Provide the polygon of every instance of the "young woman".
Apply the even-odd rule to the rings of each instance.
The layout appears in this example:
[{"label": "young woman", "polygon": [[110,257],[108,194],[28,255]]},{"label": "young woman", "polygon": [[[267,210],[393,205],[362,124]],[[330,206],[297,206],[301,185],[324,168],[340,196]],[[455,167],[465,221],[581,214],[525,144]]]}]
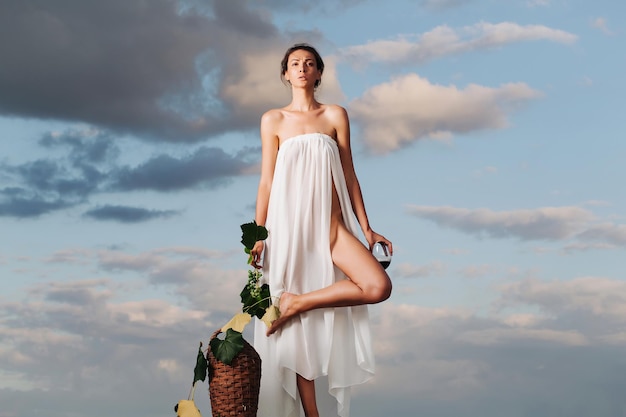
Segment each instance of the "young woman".
[{"label": "young woman", "polygon": [[318,103],[314,94],[321,81],[324,64],[318,52],[308,44],[297,44],[287,50],[281,64],[281,78],[291,86],[293,100],[285,107],[266,112],[261,118],[262,164],[256,207],[256,223],[268,227],[268,240],[257,242],[251,252],[254,266],[260,268],[262,258],[265,281],[282,315],[268,329],[258,321],[255,328],[255,347],[263,360],[259,417],[295,417],[301,415],[299,401],[306,417],[349,416],[350,386],[365,382],[373,375],[374,363],[366,304],[378,303],[390,297],[392,281],[368,249],[358,240],[356,219],[371,249],[375,242],[383,242],[392,250],[391,242],[370,228],[359,183],[354,170],[350,144],[350,129],[347,113],[341,106]]}]

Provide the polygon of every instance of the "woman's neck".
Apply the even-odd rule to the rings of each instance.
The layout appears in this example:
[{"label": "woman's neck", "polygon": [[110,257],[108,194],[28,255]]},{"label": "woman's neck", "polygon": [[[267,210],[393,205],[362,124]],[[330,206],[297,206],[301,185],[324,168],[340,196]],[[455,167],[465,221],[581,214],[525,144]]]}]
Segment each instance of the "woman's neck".
[{"label": "woman's neck", "polygon": [[314,110],[319,109],[320,103],[315,99],[314,94],[314,90],[300,89],[292,89],[292,99],[291,103],[286,108],[291,111],[298,111],[302,112]]}]

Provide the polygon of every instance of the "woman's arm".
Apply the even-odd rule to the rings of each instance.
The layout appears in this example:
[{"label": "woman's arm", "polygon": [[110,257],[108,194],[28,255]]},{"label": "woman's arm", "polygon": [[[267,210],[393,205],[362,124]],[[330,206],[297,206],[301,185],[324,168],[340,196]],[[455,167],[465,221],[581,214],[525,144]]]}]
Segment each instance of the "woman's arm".
[{"label": "woman's arm", "polygon": [[[271,110],[262,115],[260,131],[262,149],[261,172],[257,194],[255,217],[256,224],[264,226],[267,219],[268,206],[278,149],[278,138],[276,134],[276,128],[281,114],[275,110]],[[262,241],[258,241],[250,252],[253,258],[252,265],[256,268],[261,268],[260,262],[264,246]]]},{"label": "woman's arm", "polygon": [[350,142],[350,128],[348,115],[345,109],[339,106],[332,106],[331,117],[336,130],[338,146],[343,170],[350,198],[353,211],[360,225],[365,237],[368,242],[370,251],[375,242],[386,242],[392,254],[393,250],[392,243],[383,236],[376,233],[371,229],[366,211],[361,189],[354,167]]}]

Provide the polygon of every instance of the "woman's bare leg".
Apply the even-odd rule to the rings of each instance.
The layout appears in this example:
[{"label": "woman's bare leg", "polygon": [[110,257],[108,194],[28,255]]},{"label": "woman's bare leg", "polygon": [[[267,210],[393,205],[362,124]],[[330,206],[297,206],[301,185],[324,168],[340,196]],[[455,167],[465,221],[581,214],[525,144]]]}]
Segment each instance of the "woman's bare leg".
[{"label": "woman's bare leg", "polygon": [[315,390],[315,386],[314,381],[306,379],[298,374],[297,377],[297,385],[305,415],[307,417],[319,417],[319,413],[317,408]]},{"label": "woman's bare leg", "polygon": [[331,245],[331,254],[333,262],[349,279],[340,281],[322,289],[299,295],[283,292],[279,304],[280,316],[267,331],[268,335],[272,334],[285,324],[291,317],[307,311],[320,308],[349,306],[378,303],[387,299],[391,293],[391,281],[382,267],[369,251],[343,224],[338,221]]}]

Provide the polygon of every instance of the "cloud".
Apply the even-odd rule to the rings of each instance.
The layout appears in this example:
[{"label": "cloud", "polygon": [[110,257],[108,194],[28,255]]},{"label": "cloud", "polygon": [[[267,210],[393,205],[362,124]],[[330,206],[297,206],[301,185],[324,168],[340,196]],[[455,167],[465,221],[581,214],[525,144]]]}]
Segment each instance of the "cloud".
[{"label": "cloud", "polygon": [[533,209],[524,209],[505,211],[495,211],[488,209],[471,209],[446,206],[407,206],[407,212],[412,215],[432,221],[440,226],[450,228],[479,237],[504,238],[517,238],[525,241],[536,240],[571,241],[561,249],[567,254],[577,251],[596,249],[610,249],[626,246],[626,225],[599,221],[591,211],[574,206],[556,207],[545,207]]},{"label": "cloud", "polygon": [[606,35],[613,35],[614,33],[609,28],[608,24],[607,19],[606,19],[602,17],[598,17],[594,19],[593,19],[590,24],[592,28],[598,29]]},{"label": "cloud", "polygon": [[[90,196],[112,192],[130,192],[140,190],[167,192],[198,188],[215,188],[228,184],[232,178],[257,172],[260,150],[256,147],[245,147],[231,155],[219,148],[202,146],[182,156],[161,153],[133,167],[120,164],[119,159],[124,149],[109,132],[91,128],[81,128],[45,133],[38,142],[50,156],[15,165],[0,162],[0,172],[9,186],[0,189],[0,216],[23,218],[33,218],[49,213],[87,203]],[[123,207],[117,203],[87,209],[86,216],[96,220],[140,221],[177,214],[172,210],[157,210]]]},{"label": "cloud", "polygon": [[50,199],[38,194],[33,194],[22,188],[9,187],[0,190],[0,216],[23,218],[35,218],[44,214],[55,211],[68,208],[74,206],[76,203],[56,198]]},{"label": "cloud", "polygon": [[284,103],[288,93],[281,83],[276,69],[285,49],[295,39],[322,40],[322,35],[312,32],[281,33],[271,21],[272,15],[267,7],[256,8],[248,2],[189,2],[181,4],[167,0],[144,2],[137,0],[112,0],[102,4],[94,0],[70,2],[64,5],[41,3],[30,5],[14,0],[0,4],[0,25],[8,35],[0,39],[3,67],[0,77],[0,114],[20,117],[81,122],[119,134],[129,134],[151,140],[185,143],[203,140],[227,131],[255,129],[263,111]]},{"label": "cloud", "polygon": [[162,154],[152,158],[138,166],[133,168],[123,167],[113,171],[111,177],[111,189],[116,190],[128,191],[135,190],[143,190],[168,191],[185,189],[200,186],[207,186],[212,188],[223,184],[233,177],[247,173],[251,167],[256,165],[256,161],[252,162],[245,162],[248,152],[233,156],[218,148],[201,147],[191,154],[178,158],[166,154]]},{"label": "cloud", "polygon": [[561,331],[541,329],[486,329],[488,330],[470,331],[466,332],[458,339],[471,344],[482,345],[495,345],[504,343],[509,344],[521,340],[530,340],[550,342],[568,346],[583,346],[588,344],[588,340],[581,334],[575,331]]},{"label": "cloud", "polygon": [[473,51],[491,49],[518,42],[545,40],[561,43],[569,44],[577,41],[577,36],[568,32],[541,25],[521,25],[511,22],[491,23],[481,22],[471,26],[467,26],[457,30],[445,25],[436,27],[430,31],[420,35],[407,35],[401,36],[394,40],[376,40],[363,45],[350,46],[341,50],[340,57],[353,65],[360,66],[375,62],[380,62],[388,64],[407,64],[411,63],[422,64],[438,58],[450,55],[456,55]]},{"label": "cloud", "polygon": [[[187,395],[199,340],[205,341],[238,301],[237,288],[245,283],[245,271],[226,271],[211,263],[226,255],[197,248],[173,247],[138,253],[75,250],[53,255],[61,262],[74,263],[88,258],[95,262],[94,274],[106,273],[108,278],[89,278],[73,282],[41,281],[26,288],[27,296],[21,300],[8,300],[0,295],[0,368],[3,375],[0,396],[5,411],[19,417],[27,417],[37,409],[50,409],[52,417],[89,413],[95,417],[128,413],[140,416],[161,414]],[[496,288],[495,308],[488,316],[474,311],[443,306],[433,307],[388,302],[372,308],[372,332],[377,360],[376,379],[355,389],[353,413],[365,416],[381,415],[384,410],[390,415],[436,414],[444,417],[497,415],[504,407],[521,412],[533,410],[533,416],[574,415],[573,409],[584,409],[599,417],[612,417],[623,403],[621,393],[626,380],[623,363],[626,282],[604,277],[578,277],[567,281],[526,279],[511,281]],[[177,295],[176,299],[145,298],[140,290],[147,284]],[[209,413],[208,396],[197,391],[196,399],[203,413]],[[528,309],[535,313],[508,313]]]},{"label": "cloud", "polygon": [[86,161],[93,164],[103,163],[114,160],[120,155],[120,149],[115,143],[115,139],[111,133],[93,128],[89,127],[78,127],[76,128],[70,128],[62,132],[54,131],[44,133],[37,143],[42,146],[48,149],[54,149],[66,147],[70,149],[69,158],[73,165],[79,166]]},{"label": "cloud", "polygon": [[470,2],[472,0],[422,0],[421,3],[425,8],[438,11],[447,9],[457,7]]},{"label": "cloud", "polygon": [[123,223],[136,223],[143,222],[158,218],[166,218],[178,214],[178,211],[168,210],[151,210],[142,208],[116,205],[104,205],[87,211],[82,215],[98,220],[104,220],[115,221]]},{"label": "cloud", "polygon": [[59,149],[69,148],[69,152],[65,158],[46,157],[25,162],[19,165],[12,165],[8,163],[0,163],[0,174],[4,175],[9,186],[0,189],[0,216],[27,218],[37,217],[51,212],[73,207],[84,202],[89,195],[97,191],[100,183],[105,180],[104,167],[119,154],[119,149],[112,143],[112,139],[108,134],[89,129],[69,129],[64,132],[45,133],[38,142],[49,154]]},{"label": "cloud", "polygon": [[353,120],[358,123],[367,146],[376,153],[390,152],[424,137],[437,138],[478,130],[504,128],[508,125],[507,114],[530,100],[540,97],[541,93],[522,83],[505,84],[498,88],[492,88],[471,84],[461,91],[455,86],[445,86],[433,84],[416,74],[407,74],[393,79],[389,82],[375,86],[364,92],[362,96],[352,101],[349,106]]},{"label": "cloud", "polygon": [[250,7],[258,7],[258,10],[262,12],[267,12],[268,9],[275,10],[281,10],[281,12],[294,13],[301,15],[304,13],[315,12],[319,12],[327,15],[356,6],[364,2],[366,0],[302,0],[295,2],[288,0],[264,0],[260,2],[251,2]]},{"label": "cloud", "polygon": [[427,264],[421,265],[415,265],[407,263],[403,263],[398,265],[393,268],[393,275],[402,278],[418,278],[441,275],[445,271],[446,267],[442,262],[438,261],[434,261]]},{"label": "cloud", "polygon": [[557,240],[570,238],[579,233],[594,216],[591,212],[577,207],[547,207],[535,209],[526,209],[507,211],[495,211],[487,209],[468,209],[445,206],[441,207],[429,206],[408,206],[408,212],[413,215],[430,220],[441,226],[455,229],[481,237],[485,236],[497,238],[514,237],[524,240]]},{"label": "cloud", "polygon": [[185,249],[161,249],[137,254],[130,254],[119,251],[100,251],[97,255],[99,268],[107,271],[118,272],[128,271],[138,273],[145,277],[152,285],[174,286],[176,294],[189,301],[192,305],[201,310],[209,308],[220,317],[229,317],[236,308],[238,295],[246,281],[247,275],[244,270],[220,270],[214,260],[224,255],[201,251]]},{"label": "cloud", "polygon": [[[626,281],[599,277],[580,277],[565,281],[545,281],[529,278],[502,286],[502,295],[501,304],[514,306],[521,304],[537,306],[554,317],[578,317],[581,326],[590,326],[584,331],[593,335],[602,334],[613,324],[626,323]],[[592,328],[588,320],[600,317],[610,321],[607,325],[599,328]],[[587,320],[582,320],[583,316]]]},{"label": "cloud", "polygon": [[4,70],[0,79],[0,113],[28,117],[80,121],[121,131],[134,131],[145,134],[155,134],[161,130],[164,136],[183,135],[192,137],[204,133],[201,125],[158,107],[158,100],[173,88],[187,96],[202,89],[195,65],[196,58],[210,46],[209,40],[215,35],[210,32],[210,19],[197,15],[179,15],[175,3],[163,0],[148,2],[114,0],[102,4],[92,1],[74,1],[62,5],[43,3],[28,5],[20,1],[2,2],[0,24],[9,36],[3,36],[0,45],[3,54]]},{"label": "cloud", "polygon": [[527,0],[526,4],[530,7],[542,7],[549,6],[551,2],[551,0]]},{"label": "cloud", "polygon": [[[243,55],[236,67],[225,79],[222,94],[225,100],[231,104],[238,117],[248,120],[252,123],[258,124],[261,115],[270,108],[279,108],[289,102],[291,91],[287,86],[282,86],[279,80],[280,72],[279,64],[285,48],[275,48],[270,51],[261,48]],[[342,91],[338,80],[334,56],[323,57],[325,66],[321,84],[318,90],[318,96],[321,101],[334,103],[343,101],[345,97]],[[317,39],[321,41],[320,35],[316,33],[307,33],[300,36],[312,43]]]},{"label": "cloud", "polygon": [[[558,312],[549,318],[526,314],[524,318],[503,313],[487,316],[469,311],[443,307],[431,308],[406,304],[399,305],[387,302],[380,307],[373,323],[378,364],[375,382],[358,388],[353,410],[360,415],[438,415],[448,417],[463,415],[475,416],[500,415],[505,408],[513,413],[531,412],[537,416],[566,415],[580,415],[575,409],[584,409],[593,414],[608,417],[624,403],[619,394],[621,385],[626,381],[620,350],[623,345],[623,323],[617,322],[602,313],[584,317],[590,321],[584,323],[565,313]],[[600,289],[589,294],[586,300],[597,305],[610,294],[611,287],[600,285]],[[559,290],[556,281],[552,291],[566,301],[575,298],[577,291]],[[532,308],[536,304],[529,299],[516,303],[516,308]],[[598,382],[602,388],[588,390]],[[578,289],[581,294],[585,292],[586,285]],[[593,327],[602,329],[600,336]],[[543,285],[551,281],[536,281]],[[503,298],[509,292],[503,289]]]},{"label": "cloud", "polygon": [[[20,417],[31,415],[38,409],[45,409],[48,416],[80,415],[86,413],[95,416],[122,415],[130,410],[135,415],[153,415],[173,407],[177,399],[186,397],[199,340],[207,340],[211,325],[208,312],[189,309],[162,300],[148,299],[133,301],[120,301],[121,295],[116,285],[110,280],[86,280],[69,283],[55,282],[43,283],[31,288],[29,299],[16,302],[0,300],[0,369],[13,377],[11,387],[0,383],[0,397],[5,411]],[[170,364],[168,369],[163,368],[164,361]]]},{"label": "cloud", "polygon": [[574,242],[566,245],[561,250],[566,254],[571,254],[577,252],[584,251],[597,250],[599,249],[604,250],[611,249],[615,249],[618,247],[612,244],[606,243],[594,243],[578,242]]},{"label": "cloud", "polygon": [[497,270],[494,266],[486,264],[482,264],[478,265],[469,265],[462,268],[459,272],[461,275],[467,278],[477,278],[486,276],[494,273]]}]

